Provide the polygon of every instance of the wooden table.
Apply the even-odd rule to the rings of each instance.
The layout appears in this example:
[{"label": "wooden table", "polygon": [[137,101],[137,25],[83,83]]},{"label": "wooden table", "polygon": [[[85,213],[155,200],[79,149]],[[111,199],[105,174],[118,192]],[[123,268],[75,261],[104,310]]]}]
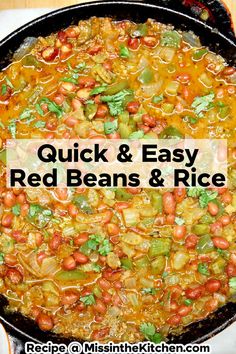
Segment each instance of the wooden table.
[{"label": "wooden table", "polygon": [[[39,7],[44,8],[48,7],[51,8],[56,8],[70,5],[78,3],[87,2],[92,1],[90,0],[0,0],[0,9],[22,8],[35,8]],[[230,11],[235,25],[235,30],[236,28],[236,0],[223,0],[226,5]]]}]

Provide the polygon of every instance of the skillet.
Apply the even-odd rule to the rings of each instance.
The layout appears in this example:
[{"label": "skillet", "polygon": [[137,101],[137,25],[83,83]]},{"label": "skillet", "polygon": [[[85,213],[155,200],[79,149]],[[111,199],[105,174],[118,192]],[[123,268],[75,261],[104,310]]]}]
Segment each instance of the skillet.
[{"label": "skillet", "polygon": [[[200,37],[202,44],[208,46],[211,50],[220,54],[224,57],[231,66],[236,65],[236,41],[230,23],[230,19],[225,8],[216,1],[204,1],[213,8],[209,11],[211,15],[207,23],[202,22],[197,18],[196,7],[194,4],[195,13],[190,6],[190,16],[187,12],[181,1],[161,0],[149,0],[150,4],[140,2],[128,1],[112,1],[96,2],[72,6],[60,9],[40,17],[23,26],[8,36],[0,42],[0,70],[10,63],[13,54],[19,47],[26,37],[31,37],[46,36],[70,25],[75,24],[81,19],[87,19],[92,16],[96,16],[100,17],[109,16],[117,20],[126,19],[132,20],[136,22],[145,22],[147,18],[153,18],[161,22],[174,25],[177,29],[186,30],[191,30]],[[174,343],[199,343],[208,339],[221,331],[236,320],[236,303],[231,302],[226,305],[204,320],[195,323],[188,326],[182,334],[178,336],[169,336],[168,341]],[[6,310],[7,303],[7,299],[0,295],[0,319],[10,334],[23,341],[45,342],[50,341],[57,343],[64,343],[68,344],[74,338],[67,338],[48,332],[43,332],[37,327],[33,321],[18,313],[12,314]],[[189,5],[198,3],[194,0],[186,0],[182,2]],[[221,28],[222,32],[216,29],[217,24]],[[174,9],[169,6],[175,2]]]}]

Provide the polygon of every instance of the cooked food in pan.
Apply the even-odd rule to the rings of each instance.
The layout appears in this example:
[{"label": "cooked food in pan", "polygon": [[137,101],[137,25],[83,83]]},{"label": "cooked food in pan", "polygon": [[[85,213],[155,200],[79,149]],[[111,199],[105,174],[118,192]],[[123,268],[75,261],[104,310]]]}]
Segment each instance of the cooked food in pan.
[{"label": "cooked food in pan", "polygon": [[[236,298],[236,154],[235,139],[236,117],[236,71],[219,56],[202,46],[198,38],[192,32],[179,32],[171,27],[151,20],[141,24],[126,21],[116,22],[108,18],[92,18],[45,38],[31,39],[15,54],[13,63],[0,73],[1,190],[0,291],[9,301],[9,310],[18,311],[34,319],[42,330],[88,340],[133,342],[145,339],[158,343],[170,333],[179,333],[189,324],[204,318],[229,301]],[[176,138],[223,138],[228,140],[229,180],[227,189],[141,189],[137,188],[97,189],[7,189],[5,171],[5,142],[7,138],[141,139]]]}]

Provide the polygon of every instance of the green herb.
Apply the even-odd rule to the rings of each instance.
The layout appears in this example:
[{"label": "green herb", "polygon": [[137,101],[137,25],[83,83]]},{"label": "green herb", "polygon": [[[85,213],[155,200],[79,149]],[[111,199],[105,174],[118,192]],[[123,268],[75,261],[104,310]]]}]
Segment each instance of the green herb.
[{"label": "green herb", "polygon": [[194,110],[196,115],[200,116],[198,117],[203,117],[203,113],[204,111],[208,111],[212,106],[213,100],[214,102],[215,94],[213,93],[211,93],[205,96],[201,96],[195,97],[193,102],[191,106]]},{"label": "green herb", "polygon": [[101,93],[105,91],[107,87],[107,86],[105,83],[104,85],[95,87],[95,88],[90,91],[90,96],[96,95]]},{"label": "green herb", "polygon": [[167,31],[163,33],[162,32],[161,37],[160,43],[162,46],[173,47],[178,48],[180,45],[181,41],[181,37],[178,33],[177,31]]},{"label": "green herb", "polygon": [[8,129],[11,134],[12,138],[15,139],[16,137],[16,121],[12,121],[8,126]]},{"label": "green herb", "polygon": [[77,79],[73,77],[64,77],[60,79],[60,81],[65,82],[69,82],[75,84],[77,84]]},{"label": "green herb", "polygon": [[157,96],[158,95],[153,96],[152,101],[152,103],[157,104],[161,102],[162,100],[163,102],[164,97],[162,93],[161,95]]},{"label": "green herb", "polygon": [[102,268],[100,265],[93,263],[92,266],[92,270],[95,272],[100,273]]},{"label": "green herb", "polygon": [[6,77],[5,80],[7,84],[10,88],[14,89],[14,87],[12,83],[8,77]]},{"label": "green herb", "polygon": [[144,133],[143,130],[139,130],[135,132],[134,132],[129,135],[129,139],[133,140],[138,139],[142,139],[144,137]]},{"label": "green herb", "polygon": [[82,212],[87,214],[91,214],[93,211],[91,207],[88,202],[88,198],[86,196],[82,195],[75,195],[72,201]]},{"label": "green herb", "polygon": [[229,285],[231,289],[236,290],[236,277],[232,277],[229,281]]},{"label": "green herb", "polygon": [[125,89],[113,95],[102,96],[101,99],[102,102],[107,102],[109,107],[110,114],[113,116],[115,116],[121,114],[124,110],[124,104],[127,97],[128,96],[130,96],[134,93],[132,92],[134,91]]},{"label": "green herb", "polygon": [[87,295],[83,297],[80,297],[80,301],[82,302],[87,306],[92,305],[96,303],[95,298],[93,294],[89,294],[91,295]]},{"label": "green herb", "polygon": [[150,323],[142,323],[140,326],[140,331],[144,336],[146,339],[157,344],[164,340],[161,334],[156,332],[156,329],[154,325]]},{"label": "green herb", "polygon": [[7,93],[7,85],[6,84],[2,84],[1,90],[1,94],[4,95]]},{"label": "green herb", "polygon": [[193,301],[190,299],[185,299],[184,302],[185,305],[190,306],[191,306]]},{"label": "green herb", "polygon": [[96,250],[98,246],[102,240],[102,237],[100,235],[96,234],[93,234],[89,236],[89,240],[86,243],[87,247],[92,250]]},{"label": "green herb", "polygon": [[76,73],[85,69],[86,67],[86,63],[84,62],[80,62],[82,63],[77,64],[73,69],[70,63],[67,63],[67,65],[70,71],[72,71]]},{"label": "green herb", "polygon": [[57,118],[61,118],[62,117],[62,113],[63,113],[62,107],[61,107],[51,100],[45,97],[43,98],[39,101],[40,106],[42,103],[46,103],[49,111],[56,114]]},{"label": "green herb", "polygon": [[40,116],[44,116],[44,112],[41,107],[40,104],[37,103],[35,106],[36,111],[37,111]]},{"label": "green herb", "polygon": [[199,197],[199,204],[201,208],[205,208],[208,204],[211,201],[215,200],[218,194],[216,191],[212,191],[201,188],[195,187],[187,190],[187,195],[191,197]]},{"label": "green herb", "polygon": [[201,263],[199,264],[198,265],[198,272],[204,275],[208,276],[210,275],[207,263]]},{"label": "green herb", "polygon": [[85,101],[86,106],[88,104],[94,104],[94,101],[92,100],[89,100]]},{"label": "green herb", "polygon": [[229,252],[225,250],[223,250],[219,248],[217,248],[217,250],[218,254],[227,259],[229,258]]},{"label": "green herb", "polygon": [[192,124],[196,124],[198,121],[198,119],[189,115],[188,115],[184,117],[183,118],[184,121],[189,123]]},{"label": "green herb", "polygon": [[104,122],[104,130],[105,134],[111,134],[115,132],[116,130],[117,132],[118,126],[118,121],[117,119],[113,121],[110,121]]},{"label": "green herb", "polygon": [[31,118],[32,110],[28,108],[27,108],[23,110],[19,117],[20,119],[21,120]]},{"label": "green herb", "polygon": [[19,204],[17,204],[12,207],[12,211],[14,215],[19,216],[21,212],[21,208]]},{"label": "green herb", "polygon": [[177,225],[181,225],[185,224],[185,220],[179,217],[175,217],[175,222]]},{"label": "green herb", "polygon": [[197,187],[192,187],[194,188],[189,188],[187,191],[187,195],[190,197],[196,198],[194,197],[199,197],[204,190],[203,188]]},{"label": "green herb", "polygon": [[108,239],[104,239],[99,247],[98,251],[100,255],[105,256],[106,256],[110,253],[112,249],[110,243]]},{"label": "green herb", "polygon": [[28,215],[29,221],[33,223],[36,226],[40,228],[41,228],[45,227],[52,217],[52,212],[50,209],[46,209],[41,206],[42,205],[34,204],[30,204]]},{"label": "green herb", "polygon": [[1,266],[4,262],[4,253],[0,252],[0,264]]},{"label": "green herb", "polygon": [[129,50],[125,45],[121,44],[119,50],[119,56],[122,58],[129,58],[130,56],[130,54]]},{"label": "green herb", "polygon": [[44,128],[46,124],[44,121],[38,121],[36,122],[35,122],[34,126],[37,128]]},{"label": "green herb", "polygon": [[141,290],[142,294],[144,294],[147,295],[145,294],[156,295],[157,293],[157,289],[153,288],[144,288]]}]

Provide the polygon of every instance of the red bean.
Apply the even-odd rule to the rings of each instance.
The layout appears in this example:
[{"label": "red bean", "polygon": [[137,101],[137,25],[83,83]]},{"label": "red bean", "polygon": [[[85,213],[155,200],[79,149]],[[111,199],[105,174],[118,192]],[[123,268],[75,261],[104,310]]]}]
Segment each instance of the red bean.
[{"label": "red bean", "polygon": [[110,332],[110,328],[108,327],[104,328],[103,328],[99,330],[94,330],[91,335],[91,339],[95,341],[98,341],[105,338],[109,333]]},{"label": "red bean", "polygon": [[57,56],[58,54],[58,49],[53,47],[46,47],[41,53],[42,57],[45,61],[49,61],[49,62],[54,60]]},{"label": "red bean", "polygon": [[109,292],[105,292],[102,294],[102,298],[105,304],[107,304],[111,302],[112,298],[111,294],[107,293]]},{"label": "red bean", "polygon": [[76,268],[76,262],[73,256],[69,256],[67,257],[66,257],[63,259],[62,266],[65,270],[72,270]]},{"label": "red bean", "polygon": [[174,192],[174,196],[177,203],[180,203],[185,198],[186,194],[186,188],[175,188],[173,194]]},{"label": "red bean", "polygon": [[227,191],[227,192],[224,193],[221,197],[222,202],[226,204],[231,204],[233,199],[233,197],[231,193]]},{"label": "red bean", "polygon": [[66,95],[69,93],[73,93],[75,92],[77,88],[75,84],[70,82],[62,82],[58,90],[61,94]]},{"label": "red bean", "polygon": [[140,44],[140,40],[137,38],[129,38],[128,40],[128,44],[127,42],[129,48],[132,50],[134,50],[138,49],[138,48]]},{"label": "red bean", "polygon": [[170,311],[175,312],[176,312],[176,311],[178,308],[178,303],[175,301],[171,301],[170,306]]},{"label": "red bean", "polygon": [[62,294],[61,299],[61,303],[64,305],[71,305],[75,303],[79,300],[79,294],[75,291],[71,290],[67,290]]},{"label": "red bean", "polygon": [[156,125],[156,119],[148,114],[143,114],[142,117],[143,124],[151,128],[155,127]]},{"label": "red bean", "polygon": [[176,206],[176,202],[174,196],[171,192],[165,192],[163,195],[163,209],[166,214],[175,214]]},{"label": "red bean", "polygon": [[142,190],[141,188],[127,187],[126,189],[128,193],[135,195],[140,193]]},{"label": "red bean", "polygon": [[73,48],[71,43],[66,43],[62,45],[60,49],[60,58],[63,60],[67,59],[72,53],[72,50]]},{"label": "red bean", "polygon": [[58,124],[58,120],[55,118],[51,118],[47,120],[46,125],[46,129],[53,131],[57,128]]},{"label": "red bean", "polygon": [[213,298],[209,300],[205,303],[205,309],[209,312],[215,311],[218,307],[218,300]]},{"label": "red bean", "polygon": [[217,215],[219,211],[219,209],[218,205],[213,202],[209,202],[208,205],[208,209],[209,213],[213,216]]},{"label": "red bean", "polygon": [[8,191],[10,192],[6,192],[4,196],[3,202],[6,207],[10,208],[15,205],[16,201],[16,197],[13,193],[12,191]]},{"label": "red bean", "polygon": [[47,256],[45,252],[44,251],[40,251],[37,255],[37,261],[39,265],[41,265],[44,259],[48,257]]},{"label": "red bean", "polygon": [[177,314],[183,317],[187,316],[192,310],[192,307],[190,306],[181,305],[178,309],[177,313],[179,313]]},{"label": "red bean", "polygon": [[79,33],[79,28],[75,26],[74,26],[67,28],[65,31],[66,34],[68,38],[76,38],[78,37],[80,32]]},{"label": "red bean", "polygon": [[93,55],[97,54],[102,48],[100,45],[95,45],[93,46],[87,50],[88,54]]},{"label": "red bean", "polygon": [[174,214],[170,214],[166,216],[166,224],[169,225],[173,225],[175,222],[175,215]]},{"label": "red bean", "polygon": [[59,94],[56,94],[54,98],[53,97],[53,101],[57,104],[60,105],[64,102],[65,98],[63,94],[57,93]]},{"label": "red bean", "polygon": [[109,281],[103,278],[99,278],[97,282],[100,288],[104,290],[109,290],[111,287],[111,285]]},{"label": "red bean", "polygon": [[182,286],[176,285],[174,285],[169,288],[169,289],[171,293],[171,298],[172,300],[177,299],[181,296],[183,291],[181,287]]},{"label": "red bean", "polygon": [[96,113],[96,117],[99,118],[103,118],[107,116],[108,112],[108,107],[104,104],[100,104],[102,105],[99,105]]},{"label": "red bean", "polygon": [[221,216],[218,220],[223,226],[226,226],[230,224],[231,219],[229,215],[225,215]]},{"label": "red bean", "polygon": [[107,135],[108,138],[111,139],[120,139],[121,137],[119,133],[118,132],[114,132],[112,133]]},{"label": "red bean", "polygon": [[9,266],[15,266],[17,263],[17,259],[15,255],[11,254],[6,254],[8,255],[5,255],[4,259],[4,263]]},{"label": "red bean", "polygon": [[221,235],[222,231],[222,224],[218,221],[214,222],[214,223],[210,225],[210,229],[211,233],[217,236],[217,235]]},{"label": "red bean", "polygon": [[235,277],[236,275],[236,265],[235,265],[231,262],[230,261],[226,267],[226,272],[229,277]]},{"label": "red bean", "polygon": [[176,76],[176,80],[183,84],[189,83],[190,79],[190,75],[186,73],[182,73]]},{"label": "red bean", "polygon": [[2,226],[7,228],[11,227],[14,216],[14,214],[10,212],[8,213],[3,214],[1,222]]},{"label": "red bean", "polygon": [[61,200],[67,200],[68,196],[68,191],[67,187],[60,187],[56,189],[55,193],[58,199]]},{"label": "red bean", "polygon": [[233,67],[228,67],[224,69],[222,73],[224,74],[222,75],[228,76],[233,75],[235,72],[235,68]]},{"label": "red bean", "polygon": [[78,211],[77,207],[73,204],[69,204],[68,207],[68,214],[73,218],[75,218],[78,213]]},{"label": "red bean", "polygon": [[42,313],[37,317],[37,321],[39,328],[43,331],[48,331],[52,330],[52,329],[54,326],[53,320],[51,316],[50,316],[46,314]]},{"label": "red bean", "polygon": [[213,237],[212,240],[215,246],[216,247],[224,250],[228,249],[230,245],[228,241],[224,238],[220,237]]},{"label": "red bean", "polygon": [[177,225],[174,227],[173,234],[174,238],[178,240],[180,240],[184,238],[186,234],[186,226],[184,225]]},{"label": "red bean", "polygon": [[190,299],[193,299],[194,300],[199,298],[202,297],[205,291],[205,287],[201,285],[199,286],[198,286],[194,288],[189,288],[185,290],[186,297]]},{"label": "red bean", "polygon": [[91,77],[79,77],[78,82],[79,85],[83,87],[87,87],[91,88],[95,86],[96,82],[95,79],[94,79]]},{"label": "red bean", "polygon": [[106,70],[111,71],[112,69],[112,61],[108,60],[106,60],[103,64],[103,66]]},{"label": "red bean", "polygon": [[182,320],[181,316],[179,315],[175,315],[171,316],[171,317],[167,319],[167,323],[171,325],[172,326],[177,326]]},{"label": "red bean", "polygon": [[89,237],[89,234],[86,232],[82,232],[84,233],[81,233],[77,236],[76,237],[74,240],[74,244],[77,246],[83,245],[84,243],[88,241]]},{"label": "red bean", "polygon": [[102,300],[98,299],[97,298],[96,303],[97,304],[93,305],[93,309],[97,312],[101,314],[105,314],[107,309],[106,306]]},{"label": "red bean", "polygon": [[115,236],[119,234],[120,230],[119,226],[117,224],[113,223],[109,223],[106,225],[107,231],[109,236]]},{"label": "red bean", "polygon": [[104,316],[97,314],[94,316],[94,321],[98,323],[99,323],[103,322],[104,318]]},{"label": "red bean", "polygon": [[50,241],[49,242],[49,247],[51,250],[56,251],[59,247],[62,242],[62,238],[60,234],[58,233],[54,233],[54,234]]},{"label": "red bean", "polygon": [[221,287],[221,281],[216,279],[209,279],[205,284],[206,290],[211,293],[217,292]]},{"label": "red bean", "polygon": [[78,251],[75,251],[73,254],[74,260],[75,258],[76,263],[81,264],[86,264],[89,260],[87,256],[82,253]]},{"label": "red bean", "polygon": [[61,43],[66,43],[67,39],[67,35],[65,31],[59,31],[57,35],[58,38]]},{"label": "red bean", "polygon": [[23,281],[23,277],[19,270],[15,269],[9,269],[6,274],[6,276],[11,282],[13,284],[17,285]]},{"label": "red bean", "polygon": [[157,38],[154,36],[145,36],[141,38],[141,43],[149,47],[151,47],[151,48],[156,46],[157,42]]},{"label": "red bean", "polygon": [[195,249],[196,246],[198,242],[198,236],[194,234],[191,234],[187,236],[185,240],[185,247],[188,249]]},{"label": "red bean", "polygon": [[19,194],[16,198],[16,203],[21,204],[25,204],[26,202],[26,197],[24,193]]},{"label": "red bean", "polygon": [[141,104],[137,101],[132,101],[128,103],[126,107],[127,111],[132,114],[136,114],[138,112],[140,105]]}]

